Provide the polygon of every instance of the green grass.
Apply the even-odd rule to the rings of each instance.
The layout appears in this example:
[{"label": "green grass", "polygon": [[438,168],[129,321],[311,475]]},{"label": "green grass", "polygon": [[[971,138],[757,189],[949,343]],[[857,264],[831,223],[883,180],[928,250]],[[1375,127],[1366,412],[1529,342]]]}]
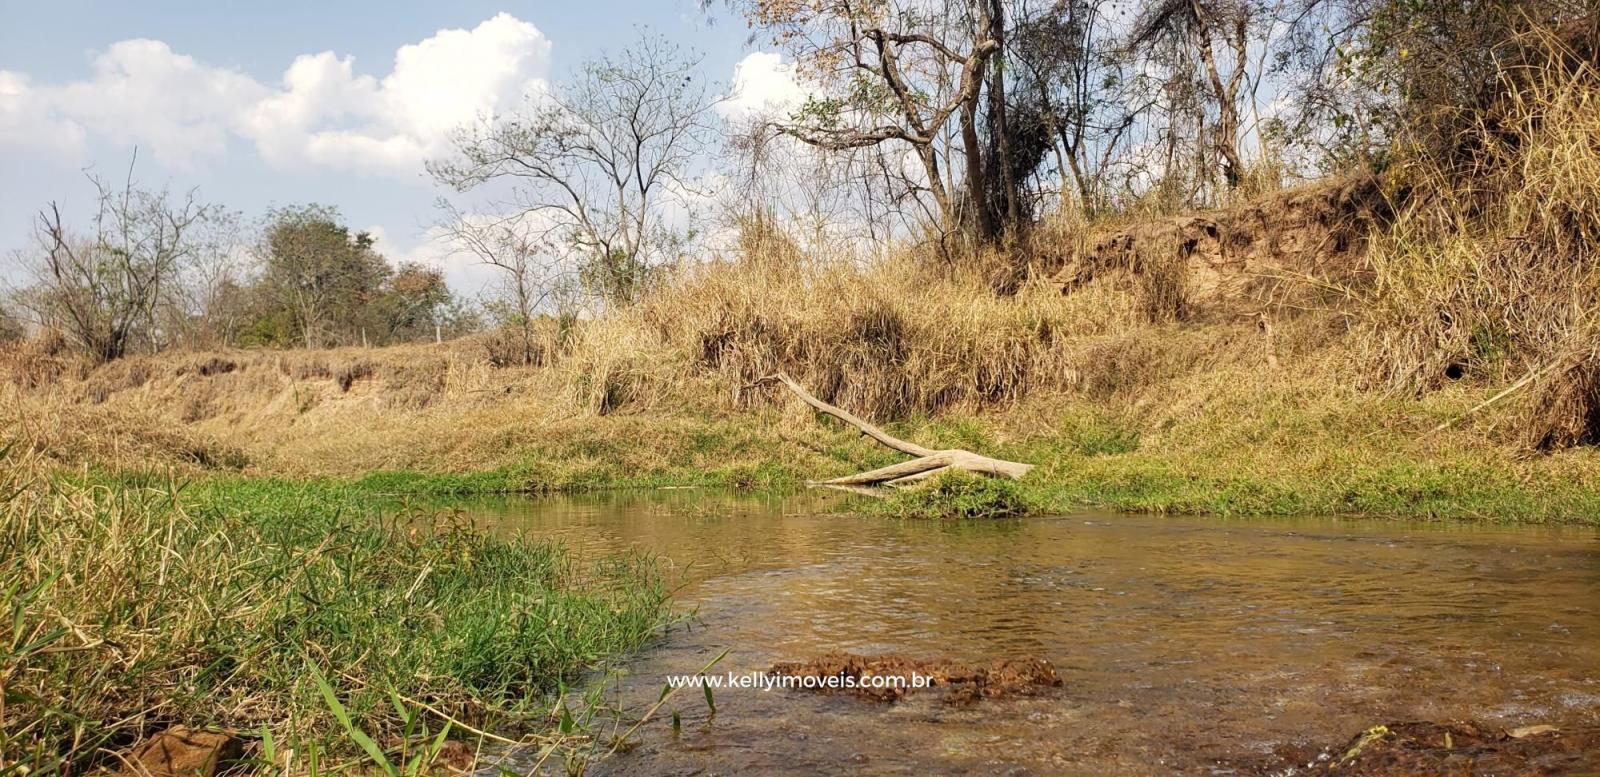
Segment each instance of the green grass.
[{"label": "green grass", "polygon": [[873,504],[874,512],[895,518],[961,520],[1001,519],[1022,517],[1034,511],[1035,507],[1027,491],[1015,481],[955,471],[949,471],[938,475],[921,485],[896,491],[883,501]]},{"label": "green grass", "polygon": [[1600,514],[1600,493],[1584,484],[1553,476],[1525,478],[1513,470],[1470,460],[1415,461],[1398,457],[1323,471],[1204,466],[1147,455],[1123,455],[1100,459],[1061,459],[1029,485],[1040,501],[1053,511],[1092,506],[1126,511],[1229,515],[1353,515],[1415,519],[1527,522],[1593,523]]},{"label": "green grass", "polygon": [[[115,482],[60,477],[45,465],[12,457],[0,462],[0,681],[6,697],[0,734],[0,770],[82,771],[166,725],[221,726],[252,734],[255,749],[366,759],[348,732],[353,727],[386,747],[412,748],[421,709],[437,733],[447,717],[476,728],[507,733],[548,731],[563,723],[551,713],[553,695],[566,683],[645,642],[672,620],[666,587],[652,559],[627,556],[580,564],[556,544],[484,535],[444,514],[400,508],[363,486],[275,481],[205,481],[189,486],[148,477]],[[327,703],[331,692],[347,721]]]}]

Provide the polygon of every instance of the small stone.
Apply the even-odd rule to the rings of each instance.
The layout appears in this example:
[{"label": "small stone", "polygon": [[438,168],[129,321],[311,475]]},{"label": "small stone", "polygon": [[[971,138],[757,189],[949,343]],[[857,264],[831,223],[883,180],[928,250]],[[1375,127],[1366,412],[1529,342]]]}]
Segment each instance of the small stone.
[{"label": "small stone", "polygon": [[436,757],[436,762],[450,767],[458,771],[465,771],[477,763],[477,754],[472,747],[463,742],[456,740],[446,740],[440,749]]},{"label": "small stone", "polygon": [[1508,732],[1509,736],[1513,738],[1520,739],[1541,734],[1557,732],[1559,729],[1550,725],[1532,725],[1515,728]]},{"label": "small stone", "polygon": [[213,777],[224,766],[242,757],[242,744],[237,738],[225,733],[193,730],[181,725],[169,728],[155,735],[134,750],[133,757],[145,773],[155,777]]}]

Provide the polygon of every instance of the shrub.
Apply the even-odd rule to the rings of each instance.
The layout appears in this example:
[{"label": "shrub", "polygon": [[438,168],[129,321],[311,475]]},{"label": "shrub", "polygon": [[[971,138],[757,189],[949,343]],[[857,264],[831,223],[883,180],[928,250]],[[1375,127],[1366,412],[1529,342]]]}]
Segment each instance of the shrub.
[{"label": "shrub", "polygon": [[1033,502],[1016,481],[955,471],[951,471],[935,476],[928,484],[898,491],[879,505],[882,511],[894,517],[932,519],[998,519],[1022,517],[1034,511]]}]

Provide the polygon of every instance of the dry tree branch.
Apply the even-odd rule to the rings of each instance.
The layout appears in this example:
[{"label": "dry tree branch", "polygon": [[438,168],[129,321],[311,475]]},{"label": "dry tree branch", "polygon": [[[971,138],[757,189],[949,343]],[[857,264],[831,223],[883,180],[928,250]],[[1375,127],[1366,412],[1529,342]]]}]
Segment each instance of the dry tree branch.
[{"label": "dry tree branch", "polygon": [[855,415],[815,397],[786,373],[780,372],[760,378],[751,387],[780,383],[813,409],[842,421],[886,447],[916,457],[911,460],[852,475],[820,481],[809,481],[808,485],[830,487],[878,496],[883,494],[873,489],[878,486],[901,487],[912,485],[947,471],[956,470],[997,477],[1020,478],[1032,469],[1032,465],[993,458],[958,449],[933,450],[893,436]]}]

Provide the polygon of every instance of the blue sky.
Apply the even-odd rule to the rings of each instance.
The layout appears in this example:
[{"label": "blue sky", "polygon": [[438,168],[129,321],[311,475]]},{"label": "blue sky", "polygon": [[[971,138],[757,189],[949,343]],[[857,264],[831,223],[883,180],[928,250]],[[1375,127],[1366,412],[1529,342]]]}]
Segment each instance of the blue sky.
[{"label": "blue sky", "polygon": [[[0,0],[0,251],[8,255],[26,244],[33,213],[53,199],[86,218],[92,192],[81,172],[86,168],[119,178],[138,146],[137,178],[146,183],[198,188],[202,198],[255,217],[274,204],[314,202],[337,206],[354,229],[374,229],[390,257],[444,261],[425,233],[441,191],[426,177],[419,160],[439,154],[447,127],[479,112],[513,109],[527,91],[556,80],[593,55],[625,46],[642,26],[705,54],[704,77],[728,85],[747,58],[774,66],[776,59],[749,43],[749,30],[719,4],[710,20],[693,0],[502,3],[464,2],[23,2]],[[745,90],[784,89],[750,67],[743,67]],[[471,268],[447,267],[458,286],[472,284]],[[18,271],[9,259],[0,274],[15,281]]]}]

